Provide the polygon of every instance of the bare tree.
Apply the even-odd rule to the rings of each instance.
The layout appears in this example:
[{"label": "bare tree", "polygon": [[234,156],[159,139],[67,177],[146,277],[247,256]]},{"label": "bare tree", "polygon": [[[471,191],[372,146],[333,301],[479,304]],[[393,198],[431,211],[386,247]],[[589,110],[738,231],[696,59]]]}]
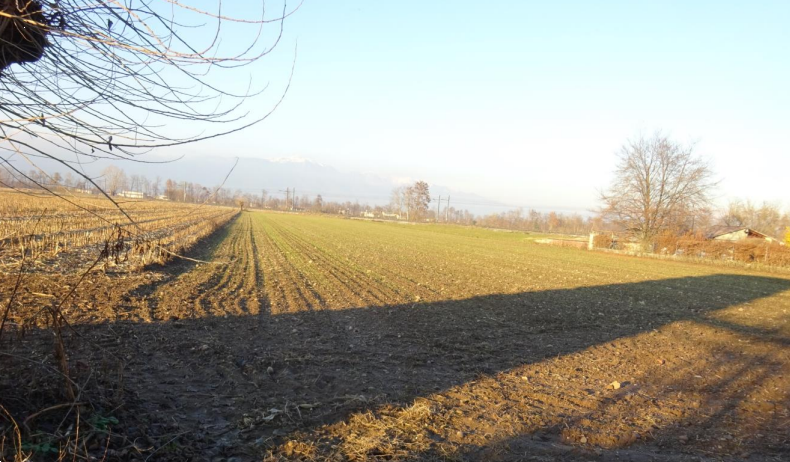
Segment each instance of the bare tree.
[{"label": "bare tree", "polygon": [[601,194],[601,199],[604,204],[603,215],[637,237],[646,250],[651,246],[654,238],[662,231],[674,227],[707,208],[710,203],[709,193],[716,183],[712,179],[713,174],[708,164],[693,154],[693,147],[677,144],[659,132],[652,137],[630,140],[621,148],[619,162],[615,171],[615,177],[609,189]]},{"label": "bare tree", "polygon": [[151,184],[151,190],[152,196],[157,197],[160,195],[161,181],[161,177],[157,175]]},{"label": "bare tree", "polygon": [[406,188],[407,212],[409,219],[419,220],[427,215],[430,197],[429,185],[423,181],[417,181],[410,187]]},{"label": "bare tree", "polygon": [[393,189],[391,195],[390,205],[392,212],[402,215],[406,204],[406,187],[401,186]]},{"label": "bare tree", "polygon": [[759,206],[747,200],[746,202],[738,201],[730,202],[727,210],[720,219],[721,223],[727,226],[739,226],[752,228],[776,238],[782,238],[786,227],[790,225],[790,218],[787,214],[783,214],[780,205],[764,202]]},{"label": "bare tree", "polygon": [[151,196],[151,183],[150,181],[147,177],[143,176],[141,178],[141,189],[145,196]]},{"label": "bare tree", "polygon": [[108,194],[113,195],[117,194],[118,192],[126,187],[128,182],[125,172],[121,169],[113,165],[111,165],[102,170],[102,174],[104,181],[104,189]]},{"label": "bare tree", "polygon": [[142,183],[142,176],[137,174],[132,174],[129,178],[129,189],[132,191],[141,191]]}]

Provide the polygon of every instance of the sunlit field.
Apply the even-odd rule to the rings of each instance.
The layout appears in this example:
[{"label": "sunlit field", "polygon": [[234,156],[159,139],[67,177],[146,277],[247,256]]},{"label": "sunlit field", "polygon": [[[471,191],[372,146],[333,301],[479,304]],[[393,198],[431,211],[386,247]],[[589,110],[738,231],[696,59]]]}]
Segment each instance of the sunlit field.
[{"label": "sunlit field", "polygon": [[[94,272],[66,304],[65,311],[75,331],[69,338],[72,379],[90,392],[94,414],[113,421],[111,436],[93,435],[86,452],[98,455],[108,447],[117,457],[144,458],[161,445],[157,460],[228,458],[286,460],[521,460],[529,456],[543,459],[725,457],[777,460],[787,456],[790,390],[790,281],[786,276],[538,245],[532,235],[437,225],[410,225],[280,213],[244,212],[186,253],[191,258],[128,273]],[[33,275],[13,314],[14,319],[32,319],[15,346],[19,352],[46,341],[45,320],[23,312],[58,298],[72,275]],[[16,389],[11,402],[16,409],[36,409],[55,399],[60,383],[43,380],[50,372],[33,362],[2,356],[3,368],[41,379],[36,388]],[[48,433],[68,409],[58,409],[32,422]],[[13,282],[8,274],[3,279],[4,300]],[[8,391],[15,379],[5,375],[3,386]]]}]

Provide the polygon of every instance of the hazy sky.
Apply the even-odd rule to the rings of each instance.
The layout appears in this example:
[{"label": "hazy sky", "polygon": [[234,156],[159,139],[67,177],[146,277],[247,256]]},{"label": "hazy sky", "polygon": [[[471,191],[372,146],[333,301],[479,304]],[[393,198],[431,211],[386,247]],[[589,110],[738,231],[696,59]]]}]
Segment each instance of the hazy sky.
[{"label": "hazy sky", "polygon": [[391,2],[306,0],[298,12],[286,20],[283,39],[273,54],[239,74],[245,85],[250,74],[257,84],[270,83],[269,96],[259,100],[263,108],[284,88],[298,41],[296,68],[290,91],[280,108],[262,125],[220,141],[188,148],[192,152],[272,158],[296,156],[331,165],[338,169],[425,180],[516,205],[582,209],[596,206],[597,190],[608,185],[617,150],[627,138],[661,130],[681,142],[694,142],[698,153],[709,159],[722,182],[718,192],[720,204],[732,198],[777,201],[790,208],[790,11],[789,1],[633,1]]}]

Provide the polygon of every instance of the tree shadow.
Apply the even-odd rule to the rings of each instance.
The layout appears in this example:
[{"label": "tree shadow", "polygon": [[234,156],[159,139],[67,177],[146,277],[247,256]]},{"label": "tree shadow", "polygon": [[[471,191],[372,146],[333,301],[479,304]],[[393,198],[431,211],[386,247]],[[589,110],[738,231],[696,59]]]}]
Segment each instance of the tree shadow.
[{"label": "tree shadow", "polygon": [[[616,390],[609,390],[588,409],[582,409],[559,422],[539,428],[526,428],[517,434],[495,439],[484,444],[468,445],[460,450],[459,457],[465,460],[515,461],[530,458],[545,460],[573,460],[611,458],[622,460],[684,460],[702,458],[706,460],[785,460],[790,453],[786,430],[790,421],[790,379],[786,376],[790,370],[787,360],[790,338],[778,334],[775,329],[763,330],[733,324],[722,329],[725,323],[696,318],[667,328],[665,334],[677,342],[676,348],[690,353],[674,363],[651,368]],[[692,337],[707,336],[705,348],[694,350]],[[438,457],[440,453],[432,448],[417,456],[428,459]],[[685,336],[690,329],[695,335]]]},{"label": "tree shadow", "polygon": [[[578,444],[576,429],[598,428],[594,421],[641,412],[636,400],[646,407],[683,392],[690,366],[680,360],[660,368],[646,366],[625,380],[622,390],[568,398],[563,383],[578,392],[602,385],[586,383],[590,361],[609,361],[603,370],[621,370],[634,355],[620,356],[612,345],[625,339],[659,336],[650,345],[669,345],[669,350],[694,346],[695,338],[682,336],[694,329],[720,330],[731,340],[739,334],[770,338],[772,348],[787,349],[787,335],[715,319],[710,315],[790,290],[790,280],[757,276],[720,274],[578,288],[482,296],[467,299],[342,310],[251,316],[216,316],[147,323],[125,321],[77,327],[81,337],[72,338],[72,363],[96,364],[108,351],[121,360],[119,368],[76,371],[75,381],[87,376],[123,391],[123,406],[113,411],[124,425],[125,438],[155,442],[167,435],[178,435],[177,448],[156,458],[177,460],[231,456],[258,458],[267,450],[286,451],[280,444],[290,439],[303,440],[315,451],[344,455],[343,444],[359,445],[336,429],[351,417],[369,412],[372,418],[412,406],[419,399],[431,399],[435,417],[456,408],[470,409],[467,422],[476,411],[489,413],[507,400],[496,393],[529,393],[535,396],[529,411],[515,412],[513,419],[536,417],[532,423],[512,424],[506,435],[457,435],[444,432],[440,427],[457,421],[440,419],[424,438],[428,447],[417,446],[392,459],[447,458],[445,443],[456,445],[458,459],[517,459],[529,450],[547,457],[599,457],[590,447],[627,448],[638,442],[634,438]],[[770,350],[739,351],[736,345],[723,345],[703,367],[720,375],[706,391],[693,388],[697,400],[714,400],[719,413],[703,417],[670,416],[639,437],[653,445],[689,421],[718,433],[717,425],[751,395],[733,390],[760,386],[785,366],[774,357],[759,357]],[[762,423],[740,435],[740,441],[759,441],[758,433],[771,430]],[[787,394],[777,393],[775,406],[788,408]],[[636,393],[644,383],[652,383],[648,399]],[[359,457],[374,457],[381,447],[364,449]],[[554,366],[565,377],[560,381],[549,372]],[[522,373],[543,372],[520,382]],[[384,433],[378,446],[395,438]],[[123,380],[110,380],[121,369]],[[651,394],[664,389],[667,396]],[[96,351],[99,342],[106,351]]]}]

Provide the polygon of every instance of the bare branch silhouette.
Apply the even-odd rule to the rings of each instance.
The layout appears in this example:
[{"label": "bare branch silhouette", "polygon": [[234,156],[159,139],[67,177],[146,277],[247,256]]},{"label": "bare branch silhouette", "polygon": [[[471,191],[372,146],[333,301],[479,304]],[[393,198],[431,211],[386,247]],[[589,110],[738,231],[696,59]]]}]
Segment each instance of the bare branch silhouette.
[{"label": "bare branch silhouette", "polygon": [[[270,114],[255,116],[245,103],[251,97],[261,94],[267,87],[255,90],[252,81],[242,92],[227,84],[229,70],[251,64],[270,53],[282,37],[284,19],[296,10],[283,1],[274,18],[270,17],[264,1],[246,5],[243,17],[233,17],[223,12],[223,2],[218,0],[213,12],[173,0],[146,1],[113,0],[90,3],[78,0],[0,0],[0,155],[4,169],[9,170],[9,159],[24,155],[33,161],[48,158],[65,165],[79,176],[87,177],[78,162],[94,159],[134,159],[156,147],[174,146],[229,134],[258,123]],[[245,29],[244,43],[222,44],[221,38],[229,34],[228,22]],[[195,134],[183,134],[181,127],[191,128]],[[267,31],[268,24],[277,29]]]}]

